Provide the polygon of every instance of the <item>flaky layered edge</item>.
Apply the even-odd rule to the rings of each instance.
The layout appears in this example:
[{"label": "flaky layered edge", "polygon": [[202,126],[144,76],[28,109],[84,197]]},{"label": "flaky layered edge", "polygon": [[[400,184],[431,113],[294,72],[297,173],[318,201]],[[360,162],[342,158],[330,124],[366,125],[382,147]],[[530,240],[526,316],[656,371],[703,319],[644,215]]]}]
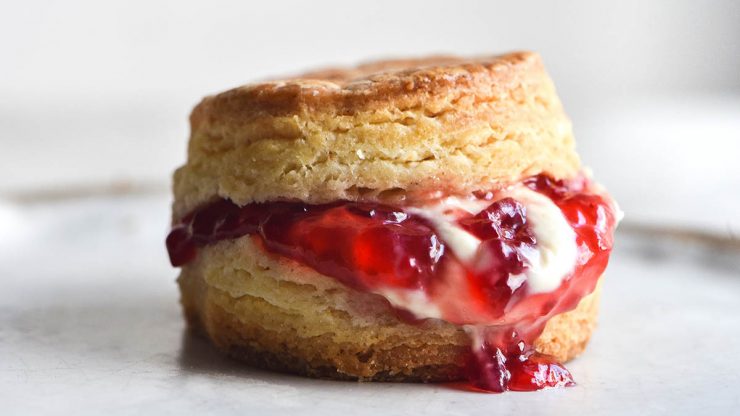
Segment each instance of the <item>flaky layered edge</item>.
[{"label": "flaky layered edge", "polygon": [[[179,281],[184,311],[190,326],[194,331],[206,336],[221,350],[256,367],[322,378],[388,381],[451,381],[464,379],[464,364],[470,349],[470,341],[462,328],[439,320],[427,320],[416,326],[401,321],[381,296],[358,292],[291,260],[263,254],[249,236],[237,240],[219,243],[204,249],[196,262],[183,268]],[[535,343],[536,349],[561,361],[572,359],[583,351],[595,327],[598,309],[599,288],[595,292],[584,298],[575,310],[553,317]]]},{"label": "flaky layered edge", "polygon": [[423,199],[433,192],[460,196],[481,190],[493,190],[543,171],[556,178],[572,177],[579,169],[571,125],[537,54],[516,53],[474,60],[450,58],[424,61],[399,61],[371,64],[362,69],[317,73],[301,78],[250,85],[207,98],[193,110],[187,163],[174,176],[174,215],[179,218],[199,205],[215,198],[227,198],[239,204],[279,200],[298,200],[316,204],[341,200],[369,200],[379,202]]}]

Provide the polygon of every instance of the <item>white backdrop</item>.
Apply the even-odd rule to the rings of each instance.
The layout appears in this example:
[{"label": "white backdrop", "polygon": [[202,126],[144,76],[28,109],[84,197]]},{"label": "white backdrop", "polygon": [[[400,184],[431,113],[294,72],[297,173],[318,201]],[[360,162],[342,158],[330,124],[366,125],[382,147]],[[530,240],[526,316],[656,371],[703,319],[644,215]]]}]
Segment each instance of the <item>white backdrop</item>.
[{"label": "white backdrop", "polygon": [[33,0],[6,4],[0,14],[0,46],[4,63],[0,92],[21,94],[32,100],[51,93],[89,99],[168,94],[191,102],[206,92],[224,89],[257,78],[329,63],[350,63],[371,57],[444,52],[467,54],[486,53],[523,48],[540,50],[566,98],[591,90],[594,94],[630,90],[671,91],[675,89],[714,90],[739,86],[740,5],[733,0],[691,1],[660,0],[594,1],[379,1],[207,1],[47,1]]},{"label": "white backdrop", "polygon": [[[38,189],[56,189],[124,181],[168,184],[170,171],[184,160],[188,111],[202,96],[270,75],[287,74],[318,65],[350,63],[368,58],[435,53],[479,54],[529,48],[541,52],[573,120],[584,159],[617,196],[631,219],[643,221],[664,220],[723,230],[736,226],[740,185],[740,82],[740,2],[729,0],[701,1],[524,1],[520,2],[440,1],[307,2],[275,0],[267,2],[223,1],[46,1],[4,2],[0,14],[0,195]],[[714,204],[715,214],[705,215],[705,200]]]}]

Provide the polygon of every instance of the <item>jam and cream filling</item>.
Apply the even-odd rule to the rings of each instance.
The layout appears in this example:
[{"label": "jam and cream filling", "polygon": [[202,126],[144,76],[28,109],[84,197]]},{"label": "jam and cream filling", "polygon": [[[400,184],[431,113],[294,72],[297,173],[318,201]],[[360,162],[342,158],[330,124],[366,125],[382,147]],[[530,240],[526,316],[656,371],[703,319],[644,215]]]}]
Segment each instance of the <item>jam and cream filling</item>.
[{"label": "jam and cream filling", "polygon": [[504,189],[468,197],[446,197],[415,206],[392,206],[376,203],[342,201],[320,205],[311,205],[298,202],[274,202],[239,206],[227,200],[218,200],[196,210],[180,220],[166,239],[172,265],[183,265],[196,258],[198,247],[251,234],[266,251],[298,261],[352,288],[382,296],[408,320],[439,319],[462,326],[471,337],[467,371],[472,385],[485,391],[530,390],[574,384],[570,373],[558,363],[534,351],[532,344],[552,316],[574,309],[582,298],[592,292],[607,263],[620,210],[602,189],[583,176],[567,181],[553,179],[545,175],[537,175]]}]

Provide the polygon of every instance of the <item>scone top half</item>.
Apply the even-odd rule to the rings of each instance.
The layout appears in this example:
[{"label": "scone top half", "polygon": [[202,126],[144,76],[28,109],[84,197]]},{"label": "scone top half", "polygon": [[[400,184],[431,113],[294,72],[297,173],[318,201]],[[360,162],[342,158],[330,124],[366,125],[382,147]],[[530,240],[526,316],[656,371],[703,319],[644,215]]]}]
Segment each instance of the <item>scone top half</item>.
[{"label": "scone top half", "polygon": [[240,205],[256,202],[293,200],[319,204],[341,200],[363,200],[408,203],[439,195],[467,195],[476,191],[497,189],[542,172],[554,178],[571,178],[579,172],[579,160],[575,150],[571,126],[538,54],[526,51],[471,60],[445,57],[429,59],[376,62],[351,69],[326,70],[293,78],[243,86],[205,99],[193,110],[187,163],[176,171],[174,182],[174,219],[180,218],[197,207],[217,198],[226,198]]}]

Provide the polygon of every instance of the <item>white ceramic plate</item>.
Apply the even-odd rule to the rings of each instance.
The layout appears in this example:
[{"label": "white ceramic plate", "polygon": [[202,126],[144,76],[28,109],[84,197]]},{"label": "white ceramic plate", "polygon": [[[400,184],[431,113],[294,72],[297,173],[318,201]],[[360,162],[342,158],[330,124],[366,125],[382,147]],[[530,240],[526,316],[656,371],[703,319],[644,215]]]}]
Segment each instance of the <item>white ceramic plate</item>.
[{"label": "white ceramic plate", "polygon": [[576,387],[532,393],[485,394],[465,392],[434,385],[337,382],[308,379],[250,369],[218,354],[205,341],[186,335],[180,314],[174,269],[169,267],[163,243],[168,223],[168,198],[164,195],[116,196],[37,202],[0,202],[0,410],[2,414],[224,414],[359,415],[426,414],[526,415],[531,414],[737,414],[740,404],[740,248],[721,242],[623,228],[606,277],[600,327],[585,354],[568,365],[578,383]]}]

